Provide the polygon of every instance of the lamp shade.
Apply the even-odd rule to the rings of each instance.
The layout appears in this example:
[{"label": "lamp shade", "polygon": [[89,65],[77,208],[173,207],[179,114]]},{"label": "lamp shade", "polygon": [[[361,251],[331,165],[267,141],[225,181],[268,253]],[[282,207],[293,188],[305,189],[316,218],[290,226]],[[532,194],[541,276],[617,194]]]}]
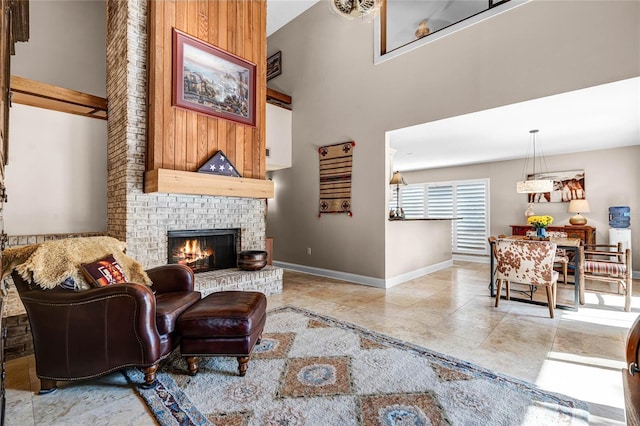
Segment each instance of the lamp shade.
[{"label": "lamp shade", "polygon": [[389,183],[391,185],[398,185],[402,184],[403,185],[407,185],[406,181],[405,181],[403,176],[401,175],[399,171],[395,171]]},{"label": "lamp shade", "polygon": [[576,200],[571,200],[569,204],[568,211],[570,213],[577,213],[569,219],[570,225],[576,225],[583,226],[587,224],[587,219],[579,213],[590,213],[590,207],[588,201],[585,199],[578,199]]},{"label": "lamp shade", "polygon": [[[538,129],[534,129],[529,131],[532,136],[532,154],[530,157],[528,151],[523,171],[525,173],[530,159],[533,166],[533,172],[530,176],[534,179],[525,179],[518,181],[516,187],[517,193],[543,193],[552,192],[554,188],[554,181],[550,179],[536,179],[536,136]],[[541,154],[540,156],[540,160],[544,160]]]},{"label": "lamp shade", "polygon": [[569,204],[568,211],[570,213],[589,213],[590,211],[590,207],[588,201],[585,199],[579,199],[575,200],[571,200]]},{"label": "lamp shade", "polygon": [[535,180],[526,180],[517,182],[517,193],[539,193],[552,192],[554,187],[553,180],[541,179],[537,179]]}]

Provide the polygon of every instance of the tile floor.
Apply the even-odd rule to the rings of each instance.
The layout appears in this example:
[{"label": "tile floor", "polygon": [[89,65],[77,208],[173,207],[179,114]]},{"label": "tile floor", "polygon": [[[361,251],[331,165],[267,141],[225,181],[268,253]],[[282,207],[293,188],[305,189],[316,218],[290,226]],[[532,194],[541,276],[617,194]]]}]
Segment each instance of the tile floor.
[{"label": "tile floor", "polygon": [[[427,347],[536,384],[540,387],[587,401],[591,410],[591,425],[624,425],[624,410],[621,371],[624,366],[624,353],[626,333],[640,311],[640,298],[634,297],[631,313],[622,312],[623,296],[586,293],[586,304],[577,311],[557,310],[555,319],[549,318],[547,307],[503,300],[498,308],[493,307],[494,300],[488,297],[488,265],[456,261],[453,267],[419,278],[388,290],[373,288],[289,271],[285,271],[283,294],[268,297],[269,309],[289,303],[347,321]],[[38,396],[39,382],[36,377],[33,356],[8,361],[6,378],[7,396],[6,425],[131,424],[140,425],[156,424],[145,405],[121,374],[117,373],[93,381],[74,383],[63,383],[55,393],[47,396]],[[558,295],[572,300],[571,292]],[[635,280],[634,287],[640,290],[639,281]]]}]

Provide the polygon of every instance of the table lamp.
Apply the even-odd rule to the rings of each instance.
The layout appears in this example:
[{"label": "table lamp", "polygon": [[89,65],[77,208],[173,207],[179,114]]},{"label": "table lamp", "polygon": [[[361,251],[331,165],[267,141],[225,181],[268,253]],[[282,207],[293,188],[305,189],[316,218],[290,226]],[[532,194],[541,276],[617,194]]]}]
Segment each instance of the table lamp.
[{"label": "table lamp", "polygon": [[576,200],[571,200],[569,204],[568,211],[570,213],[578,213],[569,219],[569,223],[572,225],[578,225],[583,226],[587,224],[587,219],[579,213],[590,213],[590,207],[588,201],[585,199],[578,199]]},{"label": "table lamp", "polygon": [[407,185],[406,181],[405,181],[403,176],[401,175],[399,171],[395,171],[389,184],[396,186],[396,211],[394,212],[395,218],[400,219],[404,219],[404,215],[402,210],[400,206],[400,200],[399,187],[402,183],[402,185]]}]

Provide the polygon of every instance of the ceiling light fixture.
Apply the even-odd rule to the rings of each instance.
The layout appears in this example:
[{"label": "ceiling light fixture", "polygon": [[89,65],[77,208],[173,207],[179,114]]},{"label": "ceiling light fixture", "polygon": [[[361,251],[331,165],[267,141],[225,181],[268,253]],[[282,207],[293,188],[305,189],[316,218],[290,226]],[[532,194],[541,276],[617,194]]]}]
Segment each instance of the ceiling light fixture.
[{"label": "ceiling light fixture", "polygon": [[[523,180],[517,182],[517,193],[538,193],[551,192],[553,189],[553,180],[549,179],[536,179],[537,175],[536,168],[536,135],[539,130],[535,129],[529,131],[532,136],[532,155],[530,156],[530,151],[527,152],[523,170]],[[527,170],[530,158],[533,166],[531,174],[527,176]],[[540,154],[539,159],[543,162],[545,161],[540,148]]]},{"label": "ceiling light fixture", "polygon": [[382,0],[329,0],[329,6],[332,11],[342,17],[349,19],[361,18],[365,20],[373,19],[377,14],[382,4]]}]

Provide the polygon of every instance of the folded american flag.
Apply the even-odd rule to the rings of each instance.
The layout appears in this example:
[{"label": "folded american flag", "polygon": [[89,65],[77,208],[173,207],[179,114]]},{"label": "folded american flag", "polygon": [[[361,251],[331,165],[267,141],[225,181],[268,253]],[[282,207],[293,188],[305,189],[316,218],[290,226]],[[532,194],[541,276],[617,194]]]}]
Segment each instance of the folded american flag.
[{"label": "folded american flag", "polygon": [[198,170],[198,172],[220,175],[236,177],[241,177],[241,176],[236,169],[233,164],[229,161],[224,152],[220,150],[213,156],[202,166]]}]

